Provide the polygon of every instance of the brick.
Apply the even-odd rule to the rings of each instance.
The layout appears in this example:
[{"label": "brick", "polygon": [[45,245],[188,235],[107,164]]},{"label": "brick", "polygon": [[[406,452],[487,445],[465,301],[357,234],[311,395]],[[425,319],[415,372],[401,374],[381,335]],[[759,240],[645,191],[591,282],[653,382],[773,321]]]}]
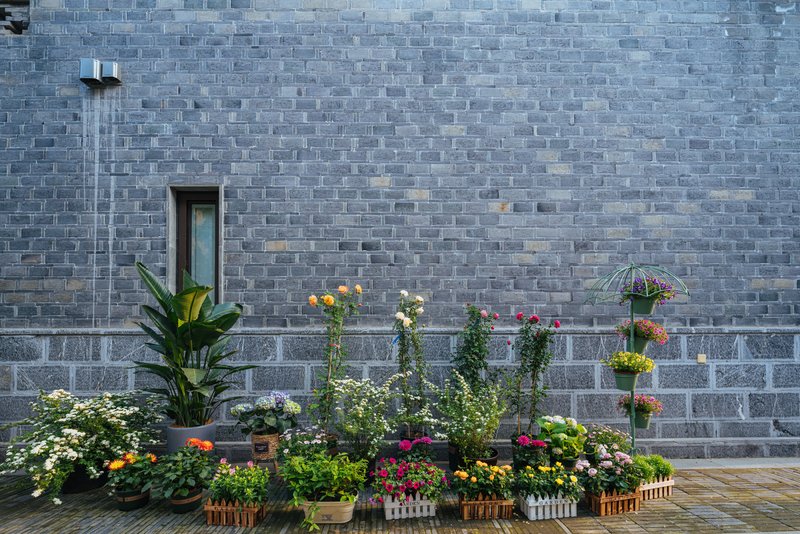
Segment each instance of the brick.
[{"label": "brick", "polygon": [[794,359],[794,336],[790,335],[749,335],[743,336],[744,345],[746,354],[755,359]]},{"label": "brick", "polygon": [[0,396],[0,420],[7,422],[19,421],[32,415],[30,404],[36,401],[36,396]]},{"label": "brick", "polygon": [[123,367],[99,366],[85,367],[81,366],[76,368],[75,373],[75,387],[76,391],[98,392],[113,391],[124,391],[128,389],[128,369]]},{"label": "brick", "polygon": [[614,352],[622,349],[622,343],[619,337],[615,335],[601,336],[579,336],[572,336],[572,350],[571,354],[573,360],[590,360],[597,361],[607,358]]},{"label": "brick", "polygon": [[685,365],[667,364],[657,366],[658,380],[658,386],[663,389],[697,389],[709,387],[709,367],[704,365],[692,364]]},{"label": "brick", "polygon": [[546,370],[544,378],[543,384],[552,390],[570,390],[595,389],[594,366],[590,365],[552,365]]},{"label": "brick", "polygon": [[7,365],[0,365],[0,392],[10,392],[12,385],[12,376],[13,374],[12,367]]},{"label": "brick", "polygon": [[773,375],[772,377],[773,387],[780,388],[797,388],[800,383],[800,364],[775,364],[773,367]]},{"label": "brick", "polygon": [[19,391],[35,391],[42,389],[46,391],[50,391],[56,389],[70,390],[69,375],[69,369],[66,367],[49,365],[34,367],[21,366],[17,368],[16,379],[16,389]]},{"label": "brick", "polygon": [[30,336],[0,336],[0,361],[8,362],[17,361],[23,362],[28,361],[42,360],[42,339]]},{"label": "brick", "polygon": [[323,336],[293,336],[289,335],[284,337],[282,341],[283,345],[283,357],[285,361],[305,361],[318,362],[323,359],[326,340]]},{"label": "brick", "polygon": [[716,388],[733,388],[764,389],[766,385],[766,369],[764,365],[746,364],[717,364],[715,370]]},{"label": "brick", "polygon": [[101,338],[97,337],[81,336],[58,336],[50,338],[48,357],[48,361],[99,361],[101,358]]},{"label": "brick", "polygon": [[678,423],[664,422],[659,424],[662,438],[678,438],[682,439],[687,438],[711,438],[715,437],[714,426],[712,422],[680,422]]},{"label": "brick", "polygon": [[797,417],[800,413],[800,395],[797,393],[751,393],[749,396],[749,412],[751,417],[768,417],[772,418]]},{"label": "brick", "polygon": [[272,366],[268,368],[258,368],[253,370],[253,392],[277,390],[296,391],[301,391],[305,390],[305,382],[306,370],[305,366],[293,365],[284,365],[282,366]]},{"label": "brick", "polygon": [[278,338],[275,336],[270,336],[234,335],[229,345],[229,349],[238,351],[229,358],[230,361],[243,362],[251,362],[261,364],[269,362],[275,362],[278,358]]},{"label": "brick", "polygon": [[700,335],[698,336],[687,336],[687,353],[689,359],[694,359],[698,353],[706,354],[708,360],[717,359],[738,359],[738,353],[736,337],[731,335]]},{"label": "brick", "polygon": [[111,361],[115,361],[132,362],[136,361],[149,362],[159,362],[161,357],[157,352],[144,345],[150,340],[149,336],[141,336],[109,336],[109,357]]},{"label": "brick", "polygon": [[745,395],[722,393],[691,393],[691,414],[693,418],[717,420],[726,418],[731,419],[740,418],[745,419]]}]

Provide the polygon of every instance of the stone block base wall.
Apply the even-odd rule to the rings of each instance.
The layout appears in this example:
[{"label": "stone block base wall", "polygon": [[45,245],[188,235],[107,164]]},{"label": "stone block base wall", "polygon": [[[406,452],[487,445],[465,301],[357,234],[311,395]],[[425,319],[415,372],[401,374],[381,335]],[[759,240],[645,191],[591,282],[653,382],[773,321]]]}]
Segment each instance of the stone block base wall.
[{"label": "stone block base wall", "polygon": [[[800,446],[800,330],[685,330],[673,332],[667,345],[650,347],[648,354],[658,362],[653,374],[641,376],[639,391],[655,394],[666,407],[648,430],[638,431],[642,449],[676,457],[799,456]],[[155,360],[156,354],[142,345],[146,338],[134,330],[50,330],[5,330],[0,332],[0,424],[28,416],[30,403],[39,389],[63,388],[81,395],[141,388],[153,384],[153,376],[134,372],[133,360]],[[544,379],[550,390],[542,408],[545,413],[570,415],[582,422],[608,423],[627,429],[627,421],[615,408],[618,395],[611,373],[597,361],[622,346],[618,337],[594,330],[562,329],[554,346],[555,358]],[[260,365],[242,375],[239,394],[254,397],[273,389],[287,390],[306,407],[320,367],[324,338],[319,330],[244,329],[234,334],[235,360]],[[350,375],[379,381],[397,371],[389,329],[360,329],[347,336]],[[457,330],[428,328],[424,345],[434,383],[441,383],[451,369],[449,361],[457,341]],[[221,414],[218,437],[234,458],[246,454],[246,444],[228,414]],[[492,339],[491,366],[498,369],[512,366],[514,355],[507,342],[515,333],[498,329]],[[515,423],[507,419],[498,434],[501,453],[509,454],[504,448]],[[707,354],[708,364],[696,364],[697,353]],[[0,442],[9,440],[9,431],[0,434]]]}]

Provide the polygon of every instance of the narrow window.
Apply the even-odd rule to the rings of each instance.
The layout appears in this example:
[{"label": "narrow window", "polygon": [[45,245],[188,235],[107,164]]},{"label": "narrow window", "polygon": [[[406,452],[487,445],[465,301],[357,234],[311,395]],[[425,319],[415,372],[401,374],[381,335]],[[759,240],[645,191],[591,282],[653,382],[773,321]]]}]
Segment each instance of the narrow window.
[{"label": "narrow window", "polygon": [[[218,252],[219,234],[219,191],[177,191],[176,200],[177,223],[176,227],[177,247],[177,259],[176,286],[179,291],[183,289],[182,271],[186,270],[198,283],[215,287],[219,286],[219,256]],[[213,301],[217,302],[217,290],[211,293]]]}]

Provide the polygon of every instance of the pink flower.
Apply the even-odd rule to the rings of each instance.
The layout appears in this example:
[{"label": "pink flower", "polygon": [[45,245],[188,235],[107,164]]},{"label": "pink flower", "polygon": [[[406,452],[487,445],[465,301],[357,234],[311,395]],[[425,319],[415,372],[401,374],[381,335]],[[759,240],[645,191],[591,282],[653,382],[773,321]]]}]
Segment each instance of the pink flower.
[{"label": "pink flower", "polygon": [[388,477],[389,472],[385,469],[381,469],[378,474],[379,476],[384,478]]},{"label": "pink flower", "polygon": [[516,316],[517,321],[518,320],[522,320],[524,317],[524,316],[523,312],[519,312]]},{"label": "pink flower", "polygon": [[495,328],[493,324],[490,328],[492,330],[496,329]]},{"label": "pink flower", "polygon": [[559,327],[560,329],[561,324],[559,320],[555,320],[554,323],[554,327],[558,329]]},{"label": "pink flower", "polygon": [[528,436],[524,435],[521,435],[517,438],[516,443],[521,446],[524,447],[528,446],[531,442],[531,440]]},{"label": "pink flower", "polygon": [[543,448],[547,446],[547,445],[544,441],[538,440],[532,440],[530,444],[533,447],[538,447]]},{"label": "pink flower", "polygon": [[254,465],[253,461],[248,461],[247,463],[247,467],[250,468],[252,468]]},{"label": "pink flower", "polygon": [[398,446],[401,451],[407,451],[411,450],[412,446],[412,445],[411,441],[407,440],[404,440],[400,441]]},{"label": "pink flower", "polygon": [[222,464],[226,464],[228,463],[226,458],[224,457],[220,459],[219,463]]},{"label": "pink flower", "polygon": [[611,461],[608,460],[600,462],[599,467],[606,469],[610,468],[614,465],[613,464]]},{"label": "pink flower", "polygon": [[480,315],[482,318],[486,318],[488,317],[488,313],[486,309],[480,311]]},{"label": "pink flower", "polygon": [[394,465],[395,463],[396,465],[397,461],[396,459],[392,457],[392,458],[389,459],[389,462]]},{"label": "pink flower", "polygon": [[537,323],[541,320],[540,319],[537,315],[534,314],[529,317],[529,322],[536,324]]},{"label": "pink flower", "polygon": [[510,339],[508,340],[507,341],[507,345],[511,345],[512,343]]},{"label": "pink flower", "polygon": [[593,477],[596,476],[597,472],[598,471],[594,468],[589,468],[587,472],[589,476]]},{"label": "pink flower", "polygon": [[498,313],[494,313],[493,315],[493,319],[495,319],[495,320],[499,319],[499,315]]}]

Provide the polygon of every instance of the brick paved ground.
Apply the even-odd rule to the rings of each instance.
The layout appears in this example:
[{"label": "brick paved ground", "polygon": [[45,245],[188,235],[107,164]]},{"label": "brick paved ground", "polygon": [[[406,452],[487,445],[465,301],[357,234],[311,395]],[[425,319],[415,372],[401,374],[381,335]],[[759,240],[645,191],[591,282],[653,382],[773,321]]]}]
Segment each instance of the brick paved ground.
[{"label": "brick paved ground", "polygon": [[[386,522],[380,509],[361,502],[352,523],[338,528],[325,528],[322,532],[429,533],[500,532],[505,533],[627,533],[652,532],[663,534],[687,532],[800,532],[800,468],[796,468],[684,470],[677,473],[675,494],[669,499],[645,502],[639,513],[600,518],[581,508],[578,518],[555,521],[528,522],[517,513],[513,520],[464,522],[458,519],[456,501],[451,495],[433,519]],[[15,487],[11,478],[0,481],[0,532],[20,534],[35,533],[119,533],[123,534],[202,532],[227,533],[240,531],[234,528],[206,527],[200,514],[173,515],[163,502],[154,502],[142,510],[125,513],[117,511],[111,498],[103,490],[63,497],[64,504],[56,508],[47,501],[31,499],[27,488]],[[302,531],[297,527],[302,514],[285,505],[285,488],[278,486],[267,520],[253,532],[287,533]]]}]

